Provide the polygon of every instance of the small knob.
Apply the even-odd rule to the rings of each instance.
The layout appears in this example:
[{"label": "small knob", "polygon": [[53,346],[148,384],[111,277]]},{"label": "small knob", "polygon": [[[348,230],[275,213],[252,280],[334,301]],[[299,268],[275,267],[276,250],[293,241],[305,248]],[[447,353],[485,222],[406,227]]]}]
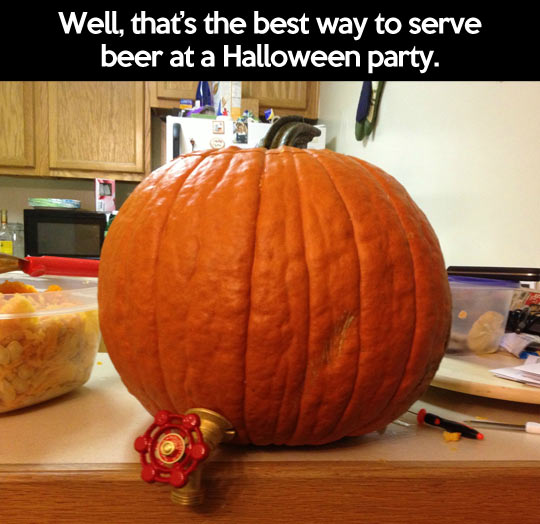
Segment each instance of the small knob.
[{"label": "small knob", "polygon": [[177,489],[186,485],[190,476],[209,455],[211,447],[206,443],[200,428],[202,419],[195,413],[190,413],[185,415],[174,414],[162,409],[155,416],[154,421],[148,428],[145,433],[136,439],[134,445],[135,449],[140,455],[142,467],[141,476],[143,480],[150,483],[157,482],[168,483]]}]

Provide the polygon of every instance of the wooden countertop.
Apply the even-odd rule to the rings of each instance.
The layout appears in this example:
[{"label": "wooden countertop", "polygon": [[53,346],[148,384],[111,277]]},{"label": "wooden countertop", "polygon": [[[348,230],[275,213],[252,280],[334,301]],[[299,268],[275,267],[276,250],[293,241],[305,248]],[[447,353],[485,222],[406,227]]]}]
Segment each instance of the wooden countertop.
[{"label": "wooden countertop", "polygon": [[[343,440],[326,446],[299,448],[221,446],[204,469],[205,501],[201,507],[189,508],[176,505],[169,500],[169,486],[144,483],[140,478],[140,469],[132,441],[151,424],[152,418],[126,390],[106,354],[99,354],[92,377],[88,383],[74,392],[40,405],[0,415],[0,523],[89,522],[224,522],[228,523],[325,522],[462,522],[539,522],[540,434],[484,429],[484,441],[464,440],[446,443],[439,428],[416,425],[414,415],[408,413],[400,418],[411,426],[390,424],[385,431]],[[515,423],[540,419],[540,406],[478,397],[435,388],[431,388],[411,409],[424,408],[457,421],[478,416]]]}]

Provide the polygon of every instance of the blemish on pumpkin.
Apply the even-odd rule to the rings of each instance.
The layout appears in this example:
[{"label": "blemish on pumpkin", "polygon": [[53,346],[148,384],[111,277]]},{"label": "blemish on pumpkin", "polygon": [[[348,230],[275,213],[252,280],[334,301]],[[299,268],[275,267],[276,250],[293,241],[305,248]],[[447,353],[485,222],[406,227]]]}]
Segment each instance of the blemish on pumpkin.
[{"label": "blemish on pumpkin", "polygon": [[331,335],[326,343],[323,347],[322,356],[322,364],[328,364],[335,359],[337,359],[342,351],[343,345],[346,339],[348,329],[356,317],[351,313],[345,313],[341,320],[335,325]]}]

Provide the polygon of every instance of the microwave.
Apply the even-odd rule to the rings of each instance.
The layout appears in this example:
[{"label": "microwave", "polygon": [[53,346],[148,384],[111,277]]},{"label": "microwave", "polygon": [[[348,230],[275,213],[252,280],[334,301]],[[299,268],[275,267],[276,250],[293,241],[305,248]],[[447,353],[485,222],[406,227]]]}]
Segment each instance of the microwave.
[{"label": "microwave", "polygon": [[25,256],[40,256],[45,255],[54,256],[99,259],[105,235],[106,223],[106,213],[69,209],[63,209],[52,208],[48,209],[24,209],[24,232]]}]

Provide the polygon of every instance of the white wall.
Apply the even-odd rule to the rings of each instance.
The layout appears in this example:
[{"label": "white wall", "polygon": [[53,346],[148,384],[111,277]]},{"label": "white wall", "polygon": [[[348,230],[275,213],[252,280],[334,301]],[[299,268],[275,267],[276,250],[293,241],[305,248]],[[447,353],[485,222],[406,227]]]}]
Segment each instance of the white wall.
[{"label": "white wall", "polygon": [[362,142],[356,141],[354,131],[356,110],[362,82],[322,82],[321,87],[320,122],[328,125],[327,138],[330,149],[362,158],[379,166],[400,181],[427,215],[439,238],[447,265],[475,265],[540,267],[540,216],[538,199],[540,195],[540,82],[387,82],[383,93],[375,135]]}]

